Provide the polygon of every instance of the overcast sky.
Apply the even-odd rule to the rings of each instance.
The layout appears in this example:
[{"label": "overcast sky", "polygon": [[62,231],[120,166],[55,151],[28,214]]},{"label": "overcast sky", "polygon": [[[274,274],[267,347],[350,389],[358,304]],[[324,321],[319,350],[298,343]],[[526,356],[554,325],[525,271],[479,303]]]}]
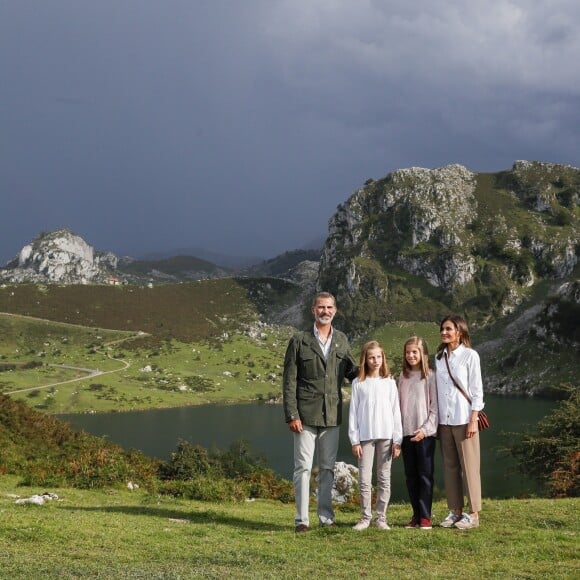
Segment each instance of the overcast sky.
[{"label": "overcast sky", "polygon": [[571,0],[0,0],[0,260],[2,265],[42,231],[68,227],[99,250],[134,256],[183,248],[204,248],[225,254],[270,257],[325,237],[331,214],[368,178],[379,179],[395,169],[416,166],[432,168],[458,162],[477,172],[509,169],[516,159],[529,159],[580,165],[580,2]]}]

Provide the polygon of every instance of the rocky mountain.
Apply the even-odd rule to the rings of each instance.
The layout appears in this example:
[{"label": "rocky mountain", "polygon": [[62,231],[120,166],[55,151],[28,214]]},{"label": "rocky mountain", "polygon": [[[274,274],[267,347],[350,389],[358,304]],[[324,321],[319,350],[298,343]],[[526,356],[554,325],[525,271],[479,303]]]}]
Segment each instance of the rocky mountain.
[{"label": "rocky mountain", "polygon": [[580,369],[579,348],[580,297],[578,271],[580,220],[580,168],[549,163],[517,161],[510,170],[493,173],[476,173],[458,164],[435,169],[413,168],[398,170],[378,180],[369,180],[339,207],[329,222],[328,236],[321,253],[317,250],[293,250],[237,272],[189,255],[155,260],[134,260],[96,251],[80,237],[67,230],[41,234],[0,271],[0,283],[26,282],[68,284],[170,282],[236,276],[265,321],[300,327],[310,323],[309,304],[315,289],[331,290],[338,298],[339,310],[336,324],[354,338],[392,321],[436,321],[451,311],[464,315],[479,334],[476,346],[482,356],[487,392],[536,394],[549,392],[553,384],[576,384]]},{"label": "rocky mountain", "polygon": [[510,170],[494,173],[476,173],[458,164],[435,169],[412,168],[398,170],[377,181],[369,180],[339,207],[329,223],[328,237],[323,249],[317,286],[337,294],[346,329],[355,335],[390,320],[435,320],[450,311],[460,312],[479,325],[498,320],[512,312],[543,279],[563,279],[572,275],[578,260],[580,221],[580,169],[571,166],[518,160]]},{"label": "rocky mountain", "polygon": [[104,282],[114,276],[118,265],[118,259],[114,254],[97,252],[80,237],[67,230],[59,230],[54,232],[42,233],[30,243],[24,246],[17,257],[0,270],[0,280],[4,282],[19,283],[27,282],[36,283],[51,283],[80,284]]},{"label": "rocky mountain", "polygon": [[118,257],[111,253],[98,252],[81,237],[66,229],[52,232],[42,233],[30,243],[24,246],[17,257],[0,270],[0,281],[11,283],[56,283],[63,284],[122,283],[175,282],[185,280],[196,280],[223,277],[232,274],[228,269],[219,267],[212,263],[192,256],[176,256],[171,258],[154,260],[138,260],[128,257]]}]

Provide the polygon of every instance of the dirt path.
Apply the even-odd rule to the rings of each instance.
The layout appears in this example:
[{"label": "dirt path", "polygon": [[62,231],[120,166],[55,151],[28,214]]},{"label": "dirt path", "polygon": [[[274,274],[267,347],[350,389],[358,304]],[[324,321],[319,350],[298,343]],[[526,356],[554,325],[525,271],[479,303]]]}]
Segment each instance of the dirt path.
[{"label": "dirt path", "polygon": [[110,359],[121,363],[123,367],[107,371],[101,371],[98,369],[93,369],[81,367],[76,367],[71,365],[57,364],[50,363],[49,366],[74,370],[87,373],[86,375],[63,381],[10,391],[3,393],[8,395],[18,393],[48,388],[61,385],[82,381],[90,379],[94,377],[115,373],[128,369],[132,365],[128,362],[121,359],[115,358],[105,351],[112,346],[126,341],[147,336],[147,333],[140,331],[134,335],[106,343],[103,346],[104,354]]}]

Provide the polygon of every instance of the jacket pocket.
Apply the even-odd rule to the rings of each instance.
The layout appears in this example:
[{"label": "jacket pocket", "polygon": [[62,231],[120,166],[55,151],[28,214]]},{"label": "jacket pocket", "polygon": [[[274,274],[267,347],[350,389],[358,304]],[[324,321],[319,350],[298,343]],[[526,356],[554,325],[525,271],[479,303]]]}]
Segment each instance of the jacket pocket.
[{"label": "jacket pocket", "polygon": [[313,353],[303,353],[301,359],[299,376],[300,376],[307,380],[312,380],[318,377],[319,364],[319,360],[317,356]]},{"label": "jacket pocket", "polygon": [[305,389],[299,388],[297,391],[297,399],[303,401],[310,401],[322,398],[323,395],[317,391],[312,389]]}]

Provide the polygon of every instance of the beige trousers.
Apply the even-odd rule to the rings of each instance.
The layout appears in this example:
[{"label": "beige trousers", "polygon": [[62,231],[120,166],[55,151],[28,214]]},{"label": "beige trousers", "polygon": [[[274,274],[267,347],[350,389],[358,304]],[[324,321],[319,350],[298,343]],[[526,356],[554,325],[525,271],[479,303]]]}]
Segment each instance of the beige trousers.
[{"label": "beige trousers", "polygon": [[361,512],[361,519],[370,521],[372,517],[371,503],[372,499],[372,467],[376,457],[377,486],[376,493],[376,512],[377,518],[384,519],[389,502],[391,493],[392,439],[387,439],[361,441],[362,456],[359,460],[359,485]]},{"label": "beige trousers", "polygon": [[467,425],[439,425],[439,433],[440,445],[443,461],[444,479],[448,508],[452,510],[463,510],[464,502],[464,491],[467,496],[469,509],[471,513],[480,511],[482,506],[481,497],[480,450],[479,433],[468,439],[466,435]]}]

